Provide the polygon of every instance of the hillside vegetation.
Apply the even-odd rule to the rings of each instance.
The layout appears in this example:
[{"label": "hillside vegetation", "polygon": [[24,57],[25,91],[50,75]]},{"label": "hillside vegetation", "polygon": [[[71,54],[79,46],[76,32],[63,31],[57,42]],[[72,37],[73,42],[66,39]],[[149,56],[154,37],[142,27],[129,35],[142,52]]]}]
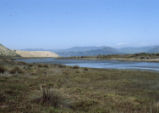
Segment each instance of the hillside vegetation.
[{"label": "hillside vegetation", "polygon": [[13,51],[7,48],[1,44],[0,45],[0,56],[18,56],[15,51]]}]

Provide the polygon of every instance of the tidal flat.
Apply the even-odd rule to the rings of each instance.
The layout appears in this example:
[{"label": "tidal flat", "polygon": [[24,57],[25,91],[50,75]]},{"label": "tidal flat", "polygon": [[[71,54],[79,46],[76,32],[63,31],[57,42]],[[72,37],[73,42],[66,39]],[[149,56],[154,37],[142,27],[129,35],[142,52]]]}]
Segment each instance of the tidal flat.
[{"label": "tidal flat", "polygon": [[130,70],[101,69],[85,68],[81,68],[77,66],[68,66],[57,64],[27,63],[14,61],[12,58],[4,58],[0,58],[0,113],[159,113],[159,73],[157,72]]}]

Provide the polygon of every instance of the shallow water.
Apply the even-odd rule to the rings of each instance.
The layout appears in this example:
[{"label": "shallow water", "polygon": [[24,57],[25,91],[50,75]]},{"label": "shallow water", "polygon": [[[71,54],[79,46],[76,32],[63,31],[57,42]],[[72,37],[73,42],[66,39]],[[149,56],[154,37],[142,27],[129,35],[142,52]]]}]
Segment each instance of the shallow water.
[{"label": "shallow water", "polygon": [[62,64],[66,65],[71,66],[77,65],[81,67],[95,68],[99,68],[114,69],[129,69],[146,70],[159,71],[159,63],[151,62],[141,62],[127,61],[123,61],[107,60],[80,60],[64,59],[47,58],[43,58],[45,59],[21,59],[17,61],[22,61],[28,63],[43,63],[58,64]]}]

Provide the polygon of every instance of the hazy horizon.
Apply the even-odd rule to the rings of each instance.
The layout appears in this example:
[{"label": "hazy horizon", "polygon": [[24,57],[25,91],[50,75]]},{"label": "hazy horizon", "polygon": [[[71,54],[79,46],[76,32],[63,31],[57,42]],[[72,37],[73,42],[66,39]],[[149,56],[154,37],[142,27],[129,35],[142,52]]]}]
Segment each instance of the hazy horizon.
[{"label": "hazy horizon", "polygon": [[[84,47],[84,48],[87,48],[87,47],[110,47],[115,49],[122,49],[122,48],[142,48],[142,47],[155,47],[155,46],[159,46],[159,45],[145,45],[145,46],[123,46],[123,47],[113,47],[113,46],[107,46],[105,45],[105,46],[103,45],[103,46],[95,46],[95,45],[94,46],[72,46],[72,47],[68,47],[68,48],[43,48],[43,47],[40,47],[40,48],[20,48],[20,49],[17,49],[17,50],[27,50],[27,49],[33,49],[34,50],[35,49],[36,50],[36,49],[44,49],[44,50],[60,50],[60,49],[63,50],[63,49],[71,49],[71,48],[83,48]],[[12,48],[9,48],[12,49]],[[15,50],[16,50],[16,49]]]},{"label": "hazy horizon", "polygon": [[155,0],[116,0],[52,0],[29,0],[25,1],[19,0],[1,0],[0,3],[0,43],[1,43],[9,48],[14,49],[38,48],[47,49],[65,49],[73,47],[106,46],[117,48],[122,47],[139,47],[146,46],[159,45],[159,35],[158,31],[159,27],[159,6],[158,8],[159,1]]}]

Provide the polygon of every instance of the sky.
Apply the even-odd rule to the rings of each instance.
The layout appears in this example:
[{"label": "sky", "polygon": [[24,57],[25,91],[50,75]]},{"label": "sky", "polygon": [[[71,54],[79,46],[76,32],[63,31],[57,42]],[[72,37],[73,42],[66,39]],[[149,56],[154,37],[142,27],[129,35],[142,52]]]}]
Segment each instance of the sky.
[{"label": "sky", "polygon": [[117,47],[138,46],[159,45],[159,0],[0,0],[0,43],[10,48],[15,49],[35,48],[52,49],[61,49],[68,48],[76,46],[106,46]]}]

